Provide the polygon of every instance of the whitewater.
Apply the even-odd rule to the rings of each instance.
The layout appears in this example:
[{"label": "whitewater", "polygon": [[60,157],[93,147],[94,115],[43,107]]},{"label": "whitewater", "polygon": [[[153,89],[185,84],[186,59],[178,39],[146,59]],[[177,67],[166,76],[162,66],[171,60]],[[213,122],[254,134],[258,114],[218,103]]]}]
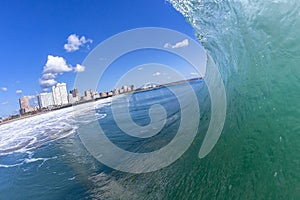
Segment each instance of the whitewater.
[{"label": "whitewater", "polygon": [[[300,199],[300,193],[300,88],[300,18],[299,14],[300,2],[296,0],[257,1],[177,0],[169,0],[194,29],[197,37],[220,71],[226,90],[227,106],[226,119],[221,136],[213,150],[202,160],[197,156],[210,121],[210,101],[206,86],[196,86],[201,113],[200,126],[196,137],[188,151],[170,166],[154,172],[141,174],[133,174],[116,171],[100,163],[89,154],[80,141],[77,134],[77,127],[103,120],[108,120],[110,100],[98,104],[99,113],[95,115],[94,111],[82,108],[82,115],[75,119],[72,113],[72,108],[56,111],[0,126],[0,198],[55,199],[77,198],[98,199]],[[138,148],[122,139],[119,146],[130,148]],[[176,127],[176,123],[170,120],[170,130]],[[176,119],[176,115],[170,117]]]}]

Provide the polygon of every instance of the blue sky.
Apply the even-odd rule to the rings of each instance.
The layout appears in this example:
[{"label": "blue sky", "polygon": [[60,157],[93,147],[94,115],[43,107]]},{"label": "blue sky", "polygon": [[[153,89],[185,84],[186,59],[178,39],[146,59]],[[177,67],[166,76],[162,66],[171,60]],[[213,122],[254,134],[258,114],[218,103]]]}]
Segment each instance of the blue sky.
[{"label": "blue sky", "polygon": [[[64,1],[60,0],[38,1],[20,0],[18,1],[12,0],[1,1],[0,16],[0,65],[1,69],[0,78],[0,116],[4,117],[11,114],[15,114],[19,108],[18,99],[23,95],[33,96],[43,91],[40,82],[49,55],[53,57],[61,57],[65,59],[67,68],[62,72],[57,71],[54,78],[58,82],[66,82],[69,90],[73,88],[74,80],[76,75],[74,69],[78,63],[80,66],[84,59],[95,46],[104,40],[120,32],[135,28],[144,27],[162,27],[176,30],[195,38],[193,29],[185,20],[183,16],[173,8],[171,4],[163,0],[111,0],[107,1],[87,0],[72,0]],[[67,42],[68,37],[72,34],[76,34],[81,43],[77,50],[68,52],[64,46]],[[110,83],[104,82],[98,90],[108,90],[112,89]],[[71,51],[73,46],[68,46]]]}]

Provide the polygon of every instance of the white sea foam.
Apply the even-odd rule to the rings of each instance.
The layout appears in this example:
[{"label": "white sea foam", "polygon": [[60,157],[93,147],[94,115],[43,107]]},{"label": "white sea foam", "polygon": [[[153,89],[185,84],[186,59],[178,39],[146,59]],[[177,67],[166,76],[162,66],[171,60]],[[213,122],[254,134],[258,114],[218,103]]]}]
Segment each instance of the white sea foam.
[{"label": "white sea foam", "polygon": [[73,107],[63,109],[19,120],[6,124],[0,125],[0,156],[9,154],[15,152],[25,152],[40,146],[46,143],[69,136],[71,134],[75,133],[78,128],[81,124],[85,124],[95,120],[101,119],[107,116],[104,114],[100,114],[95,112],[91,107],[90,105],[97,105],[92,107],[93,108],[99,108],[103,106],[108,105],[111,100],[110,98],[103,100],[89,103],[76,106],[76,111],[80,111],[80,115],[76,115],[76,120],[73,114]]},{"label": "white sea foam", "polygon": [[19,166],[23,164],[24,163],[19,163],[15,164],[7,165],[0,164],[0,168],[9,168]]},{"label": "white sea foam", "polygon": [[24,163],[28,164],[29,163],[33,163],[39,161],[41,161],[41,164],[38,166],[42,166],[44,162],[48,161],[49,160],[55,159],[58,157],[56,156],[48,158],[31,158],[29,155],[29,158],[26,158],[22,161],[17,163],[11,164],[0,164],[0,168],[9,168],[23,165]]}]

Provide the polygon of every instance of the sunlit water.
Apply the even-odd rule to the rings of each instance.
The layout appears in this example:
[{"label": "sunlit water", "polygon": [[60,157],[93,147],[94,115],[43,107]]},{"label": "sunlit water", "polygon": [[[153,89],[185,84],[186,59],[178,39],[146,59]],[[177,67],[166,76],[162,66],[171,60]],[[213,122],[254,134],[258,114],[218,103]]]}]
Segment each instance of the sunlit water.
[{"label": "sunlit water", "polygon": [[[210,117],[210,104],[205,85],[194,86],[200,102],[201,117],[199,131],[191,147],[182,157],[170,166],[155,172],[136,175],[119,172],[106,167],[97,161],[85,150],[76,133],[78,127],[87,123],[99,123],[87,117],[96,114],[82,107],[83,116],[73,120],[71,108],[46,114],[0,126],[0,199],[67,199],[88,198],[105,199],[300,199],[300,193],[300,100],[300,67],[300,19],[299,14],[300,2],[296,0],[262,1],[204,1],[170,0],[175,8],[180,11],[195,30],[196,35],[214,60],[220,71],[226,87],[227,103],[227,113],[224,129],[216,147],[203,159],[199,159],[198,154]],[[97,118],[101,121],[110,120],[109,100],[105,102],[99,102]],[[155,149],[168,142],[173,136],[171,131],[177,127],[175,119],[165,130],[171,135],[165,135],[163,142],[150,147],[146,141],[143,148]],[[136,151],[141,149],[126,140],[114,141],[120,146]],[[146,116],[142,113],[136,112],[135,120],[144,125],[149,119],[137,116]],[[148,91],[142,99],[156,102],[160,99],[147,98],[147,94],[153,95],[156,91]],[[118,140],[118,130],[113,129],[111,139]],[[175,106],[169,117],[177,118]]]},{"label": "sunlit water", "polygon": [[[199,1],[171,0],[175,8],[181,12],[196,31],[197,36],[214,60],[220,70],[225,83],[228,104],[225,126],[220,140],[214,150],[210,155],[189,170],[192,176],[187,184],[177,187],[183,197],[184,188],[192,192],[188,197],[195,197],[253,199],[300,199],[300,115],[300,70],[299,66],[300,52],[300,20],[299,16],[300,2],[296,0],[260,1],[217,1],[207,0]],[[196,187],[192,185],[192,181],[196,183]]]},{"label": "sunlit water", "polygon": [[[153,198],[145,190],[150,184],[159,184],[156,180],[162,178],[159,172],[137,175],[117,171],[102,164],[90,155],[82,143],[76,131],[81,127],[81,134],[98,134],[97,127],[100,125],[110,140],[117,146],[131,152],[151,152],[161,148],[169,143],[174,137],[180,125],[181,113],[181,108],[176,96],[166,87],[130,94],[129,108],[132,119],[140,126],[144,126],[150,123],[149,108],[156,103],[162,105],[166,111],[166,121],[163,129],[157,134],[149,138],[141,139],[129,136],[118,128],[112,115],[111,98],[77,106],[73,108],[68,108],[32,117],[0,126],[1,137],[0,154],[0,190],[2,198],[31,199],[50,199],[81,198],[112,199]],[[181,93],[181,98],[188,103],[192,91],[197,93],[198,99],[204,105],[209,105],[209,99],[207,95],[207,88],[202,80],[189,82],[194,90]],[[184,86],[180,84],[170,87],[177,89]],[[123,95],[117,97],[117,99],[128,98]],[[88,124],[92,129],[84,129]],[[197,153],[192,158],[198,160]],[[128,106],[123,103],[116,106]],[[156,195],[163,197],[160,191]],[[161,179],[165,183],[170,181]],[[82,130],[89,131],[85,133]]]}]

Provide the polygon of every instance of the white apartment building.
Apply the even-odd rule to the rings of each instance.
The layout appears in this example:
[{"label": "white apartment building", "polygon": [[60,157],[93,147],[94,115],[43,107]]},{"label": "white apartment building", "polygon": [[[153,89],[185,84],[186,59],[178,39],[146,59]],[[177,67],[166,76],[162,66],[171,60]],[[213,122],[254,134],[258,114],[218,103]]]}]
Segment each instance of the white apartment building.
[{"label": "white apartment building", "polygon": [[52,88],[52,92],[54,103],[54,104],[59,106],[60,105],[65,105],[69,103],[68,98],[68,94],[66,86],[66,83],[57,83],[55,87],[54,85]]},{"label": "white apartment building", "polygon": [[40,93],[38,96],[38,102],[40,109],[47,108],[54,105],[54,102],[52,93],[48,93],[44,92],[46,93]]}]

